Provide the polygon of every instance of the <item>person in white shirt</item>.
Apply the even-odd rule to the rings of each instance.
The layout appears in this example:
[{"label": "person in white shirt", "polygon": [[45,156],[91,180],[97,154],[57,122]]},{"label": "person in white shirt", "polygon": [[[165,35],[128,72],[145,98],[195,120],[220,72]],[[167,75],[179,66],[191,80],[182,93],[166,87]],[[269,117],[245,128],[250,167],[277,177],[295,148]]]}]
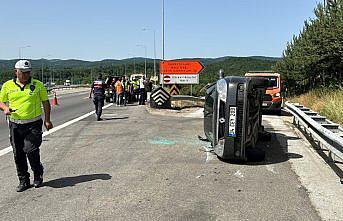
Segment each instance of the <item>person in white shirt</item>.
[{"label": "person in white shirt", "polygon": [[145,105],[145,86],[144,84],[145,78],[144,76],[139,80],[140,84],[139,93],[140,93],[139,100],[139,105]]}]

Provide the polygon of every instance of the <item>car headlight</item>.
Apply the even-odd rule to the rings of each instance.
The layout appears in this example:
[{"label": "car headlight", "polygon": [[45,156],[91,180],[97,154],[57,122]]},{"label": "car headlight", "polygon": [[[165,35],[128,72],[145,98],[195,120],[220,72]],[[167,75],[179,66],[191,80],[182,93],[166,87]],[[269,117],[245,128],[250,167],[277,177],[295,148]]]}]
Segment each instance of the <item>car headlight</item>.
[{"label": "car headlight", "polygon": [[273,96],[277,97],[280,97],[280,93],[277,93]]},{"label": "car headlight", "polygon": [[216,86],[216,90],[217,88],[218,95],[220,99],[221,100],[225,102],[226,102],[227,94],[227,83],[225,79],[220,79],[222,80],[218,80]]}]

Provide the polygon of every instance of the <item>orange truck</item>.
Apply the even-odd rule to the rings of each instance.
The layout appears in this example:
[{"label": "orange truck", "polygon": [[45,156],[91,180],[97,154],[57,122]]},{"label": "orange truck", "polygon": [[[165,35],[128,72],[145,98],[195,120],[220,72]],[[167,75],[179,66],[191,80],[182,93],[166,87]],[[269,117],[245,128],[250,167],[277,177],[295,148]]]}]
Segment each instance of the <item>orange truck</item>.
[{"label": "orange truck", "polygon": [[263,77],[268,79],[270,83],[269,87],[266,89],[266,93],[263,97],[263,101],[262,106],[263,110],[271,111],[281,115],[282,99],[281,93],[282,89],[280,75],[279,73],[264,71],[256,71],[254,72],[249,72],[244,75],[247,77]]}]

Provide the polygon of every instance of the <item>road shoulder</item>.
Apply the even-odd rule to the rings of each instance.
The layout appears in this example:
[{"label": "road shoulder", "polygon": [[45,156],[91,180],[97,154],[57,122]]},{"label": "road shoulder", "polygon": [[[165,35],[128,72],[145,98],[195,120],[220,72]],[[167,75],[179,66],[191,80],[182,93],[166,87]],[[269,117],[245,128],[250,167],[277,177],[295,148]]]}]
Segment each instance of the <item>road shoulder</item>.
[{"label": "road shoulder", "polygon": [[[290,157],[289,161],[292,168],[298,176],[301,183],[307,190],[310,199],[316,209],[324,220],[343,220],[343,186],[339,183],[339,178],[330,167],[311,145],[304,136],[292,123],[292,117],[286,116],[282,116],[280,119],[286,127],[282,128],[284,136],[292,137],[296,137],[301,139],[288,139],[287,144],[288,153],[295,154],[303,157],[299,158],[294,158]],[[277,121],[278,119],[273,119],[273,122]]]}]

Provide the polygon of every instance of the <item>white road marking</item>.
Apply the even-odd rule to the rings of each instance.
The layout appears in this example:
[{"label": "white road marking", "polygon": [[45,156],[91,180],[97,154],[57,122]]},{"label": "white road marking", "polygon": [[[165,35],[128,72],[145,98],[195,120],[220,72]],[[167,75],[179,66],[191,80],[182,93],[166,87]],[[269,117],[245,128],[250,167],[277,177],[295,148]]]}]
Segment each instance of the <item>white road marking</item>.
[{"label": "white road marking", "polygon": [[276,172],[274,166],[270,165],[265,165],[267,170],[273,173],[274,174],[278,174],[278,172]]},{"label": "white road marking", "polygon": [[[88,113],[72,120],[67,122],[52,129],[43,133],[42,137],[44,137],[55,132],[68,126],[90,116],[96,112],[94,111],[92,111]],[[0,151],[0,156],[2,156],[12,151],[12,146],[10,146],[1,150]],[[113,103],[111,103],[107,105],[102,108],[105,109],[113,105]]]},{"label": "white road marking", "polygon": [[216,155],[212,153],[212,149],[208,148],[205,146],[202,147],[204,148],[206,153],[207,153],[206,159],[206,163],[207,162],[211,160],[215,159],[215,157]]},{"label": "white road marking", "polygon": [[239,169],[238,171],[235,171],[237,172],[233,175],[239,178],[244,178],[244,176]]},{"label": "white road marking", "polygon": [[205,174],[201,174],[196,177],[197,179],[203,176],[205,176]]},{"label": "white road marking", "polygon": [[194,118],[203,118],[204,116],[204,108],[200,108],[200,109],[192,113],[185,115],[185,117]]}]

